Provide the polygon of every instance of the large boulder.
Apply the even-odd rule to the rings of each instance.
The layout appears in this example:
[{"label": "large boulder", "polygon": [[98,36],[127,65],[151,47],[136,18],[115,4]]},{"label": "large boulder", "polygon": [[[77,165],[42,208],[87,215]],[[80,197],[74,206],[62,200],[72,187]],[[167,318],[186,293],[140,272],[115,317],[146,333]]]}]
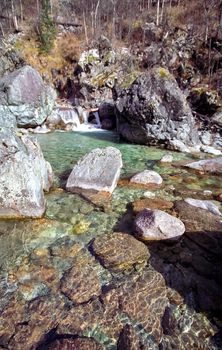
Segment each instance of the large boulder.
[{"label": "large boulder", "polygon": [[155,68],[143,74],[136,79],[129,89],[125,89],[121,91],[116,91],[116,111],[119,125],[118,129],[121,135],[128,141],[143,144],[164,144],[168,145],[170,140],[179,140],[184,144],[190,146],[196,145],[199,139],[193,116],[190,108],[174,77],[170,74],[168,70],[161,68]]},{"label": "large boulder", "polygon": [[74,167],[68,179],[66,187],[69,192],[74,192],[78,189],[92,190],[99,191],[108,192],[112,193],[114,190],[117,184],[122,166],[122,159],[121,152],[117,149],[113,147],[107,147],[103,149],[98,148],[93,150],[88,154],[81,159]]},{"label": "large boulder", "polygon": [[54,106],[56,95],[55,91],[49,86],[45,85],[40,75],[36,70],[29,66],[25,66],[7,75],[0,79],[0,125],[5,126],[12,126],[16,124],[21,127],[34,127],[42,124],[49,114],[50,115]]},{"label": "large boulder", "polygon": [[0,185],[0,218],[40,217],[44,214],[45,208],[44,190],[48,191],[52,182],[52,170],[50,164],[46,162],[39,146],[37,142],[27,136],[18,137],[15,132],[7,128],[2,127],[0,130]]}]

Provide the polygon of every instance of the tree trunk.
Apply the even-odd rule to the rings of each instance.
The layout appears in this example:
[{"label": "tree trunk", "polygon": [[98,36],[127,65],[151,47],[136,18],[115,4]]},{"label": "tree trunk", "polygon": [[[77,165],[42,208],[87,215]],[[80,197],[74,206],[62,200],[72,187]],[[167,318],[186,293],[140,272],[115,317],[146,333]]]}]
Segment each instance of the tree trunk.
[{"label": "tree trunk", "polygon": [[160,5],[160,0],[157,1],[157,5],[156,20],[156,24],[158,27],[159,23],[159,19]]}]

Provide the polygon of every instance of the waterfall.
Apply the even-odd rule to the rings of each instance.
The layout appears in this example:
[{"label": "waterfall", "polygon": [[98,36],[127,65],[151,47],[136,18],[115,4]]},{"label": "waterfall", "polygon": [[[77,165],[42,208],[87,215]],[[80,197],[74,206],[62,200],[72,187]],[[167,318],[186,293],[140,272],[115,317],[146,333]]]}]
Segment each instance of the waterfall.
[{"label": "waterfall", "polygon": [[98,111],[93,112],[94,115],[96,120],[96,124],[97,128],[101,128],[101,124]]}]

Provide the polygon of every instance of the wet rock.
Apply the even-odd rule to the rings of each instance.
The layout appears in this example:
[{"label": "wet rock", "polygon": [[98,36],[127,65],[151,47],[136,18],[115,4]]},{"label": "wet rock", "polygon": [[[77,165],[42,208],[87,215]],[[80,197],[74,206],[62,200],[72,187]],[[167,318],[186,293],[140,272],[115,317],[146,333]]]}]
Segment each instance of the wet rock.
[{"label": "wet rock", "polygon": [[179,88],[173,76],[166,69],[160,68],[155,68],[137,78],[129,89],[122,90],[117,94],[116,103],[116,111],[119,124],[119,131],[122,136],[129,141],[144,144],[153,144],[164,143],[168,145],[170,140],[178,140],[187,146],[192,146],[198,144],[198,136],[191,110],[186,101],[185,97]]},{"label": "wet rock", "polygon": [[41,217],[45,210],[44,190],[48,191],[52,183],[52,170],[50,165],[44,158],[39,145],[36,140],[31,139],[27,136],[18,137],[15,132],[5,128],[1,128],[0,133],[0,161],[2,164],[0,172],[0,176],[1,180],[0,185],[0,217],[5,218],[34,217]]},{"label": "wet rock", "polygon": [[74,266],[70,270],[66,272],[61,281],[61,291],[71,300],[77,305],[88,301],[94,297],[100,295],[101,291],[101,286],[97,272],[93,263],[93,259],[88,255],[83,254],[82,259],[76,260]]},{"label": "wet rock", "polygon": [[25,66],[7,75],[0,79],[0,115],[4,115],[4,119],[8,120],[8,122],[16,120],[17,125],[21,127],[36,126],[41,125],[47,117],[52,111],[56,97],[56,93],[51,87],[44,85],[43,81],[40,75],[36,70],[29,66]]},{"label": "wet rock", "polygon": [[105,235],[96,238],[92,245],[94,253],[98,256],[103,265],[107,268],[113,270],[126,270],[136,265],[141,264],[147,261],[149,257],[149,252],[146,246],[141,242],[140,242],[130,235],[122,233],[113,233]]},{"label": "wet rock", "polygon": [[116,126],[116,119],[114,105],[113,103],[103,102],[99,107],[99,115],[101,123],[102,128],[104,129],[111,130],[115,128]]},{"label": "wet rock", "polygon": [[127,324],[123,329],[118,340],[117,349],[118,350],[140,350],[141,348],[140,340],[137,334],[133,328],[133,327]]},{"label": "wet rock", "polygon": [[217,110],[220,106],[219,97],[217,91],[209,90],[208,90],[203,87],[198,87],[200,88],[194,88],[191,92],[188,98],[193,110],[203,115],[210,115],[212,116]]},{"label": "wet rock", "polygon": [[185,165],[186,167],[197,170],[209,173],[221,174],[222,172],[222,157],[218,157],[218,158],[209,159],[205,160],[202,160],[195,162],[190,163]]},{"label": "wet rock", "polygon": [[173,150],[178,151],[184,153],[191,153],[191,149],[181,141],[179,140],[170,140],[169,143],[170,148]]},{"label": "wet rock", "polygon": [[186,232],[222,232],[222,226],[221,217],[203,209],[197,207],[194,209],[193,205],[188,204],[184,201],[177,201],[175,204],[175,210],[178,212],[179,216],[184,223],[186,228]]},{"label": "wet rock", "polygon": [[217,205],[212,202],[208,200],[201,200],[190,198],[186,198],[184,201],[190,205],[203,209],[204,209],[213,213],[213,214],[221,216],[222,214],[219,209]]},{"label": "wet rock", "polygon": [[160,210],[155,209],[153,210],[147,208],[140,212],[137,216],[135,220],[135,225],[136,233],[140,239],[147,241],[159,240],[174,239],[180,237],[185,231],[185,227],[182,221]]},{"label": "wet rock", "polygon": [[69,192],[75,192],[75,188],[86,189],[91,189],[91,190],[108,192],[112,193],[116,187],[122,165],[122,157],[120,151],[112,147],[108,147],[104,149],[95,149],[88,154],[77,163],[74,167],[68,179],[66,187]]},{"label": "wet rock", "polygon": [[83,338],[78,337],[80,338],[64,338],[56,340],[49,344],[43,347],[43,350],[104,350],[105,348],[100,344],[93,339],[91,338]]},{"label": "wet rock", "polygon": [[161,159],[160,162],[165,163],[169,163],[173,162],[173,156],[169,154],[164,155]]},{"label": "wet rock", "polygon": [[146,208],[154,209],[167,210],[172,208],[173,207],[173,203],[169,201],[161,199],[161,198],[147,198],[143,199],[139,199],[135,201],[132,203],[133,211],[136,213],[138,213]]},{"label": "wet rock", "polygon": [[80,126],[80,116],[77,109],[75,109],[71,107],[61,107],[56,109],[53,113],[53,114],[48,117],[46,122],[47,124],[50,129],[60,129],[68,131],[71,130],[75,130],[79,128]]},{"label": "wet rock", "polygon": [[220,111],[218,112],[217,112],[212,116],[211,121],[212,122],[221,128],[222,126],[222,112]]},{"label": "wet rock", "polygon": [[152,184],[161,185],[163,181],[162,177],[156,172],[154,171],[148,170],[144,170],[144,171],[133,176],[130,180],[130,182],[138,184],[144,184],[142,185]]}]

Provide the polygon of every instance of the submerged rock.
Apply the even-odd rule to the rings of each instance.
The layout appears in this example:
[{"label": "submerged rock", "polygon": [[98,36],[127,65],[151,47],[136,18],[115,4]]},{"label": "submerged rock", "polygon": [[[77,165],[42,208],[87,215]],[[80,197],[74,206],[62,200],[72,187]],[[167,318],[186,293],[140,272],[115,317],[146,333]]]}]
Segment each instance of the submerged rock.
[{"label": "submerged rock", "polygon": [[45,210],[44,190],[48,191],[52,183],[52,170],[50,165],[44,158],[39,145],[35,140],[31,139],[27,136],[23,136],[20,138],[12,131],[6,128],[0,128],[0,161],[1,165],[0,172],[0,217],[5,218],[36,217],[41,217]]},{"label": "submerged rock", "polygon": [[197,144],[199,140],[194,118],[185,97],[179,88],[175,79],[166,69],[160,68],[155,68],[137,78],[131,86],[127,89],[117,92],[116,105],[116,110],[119,123],[119,132],[124,138],[131,142],[146,144],[168,144],[170,140],[179,140],[186,146],[192,146]]},{"label": "submerged rock", "polygon": [[149,170],[144,170],[144,171],[133,176],[130,180],[130,182],[140,184],[146,185],[149,184],[154,184],[158,185],[162,184],[163,180],[162,178],[157,172]]},{"label": "submerged rock", "polygon": [[134,265],[140,264],[146,262],[150,256],[147,247],[143,243],[136,240],[133,236],[123,233],[119,233],[114,233],[101,236],[95,239],[92,246],[95,253],[99,258],[104,266],[113,270],[125,270],[130,268]]},{"label": "submerged rock", "polygon": [[136,213],[138,213],[146,208],[154,209],[158,209],[165,210],[170,209],[173,207],[173,203],[167,200],[166,200],[159,198],[146,198],[144,199],[139,199],[135,201],[132,203],[133,211]]},{"label": "submerged rock", "polygon": [[68,179],[66,187],[69,192],[75,192],[76,188],[91,190],[108,192],[112,193],[114,190],[117,184],[122,166],[122,159],[121,152],[117,149],[113,147],[109,147],[102,149],[98,148],[93,150],[79,161],[74,167]]},{"label": "submerged rock", "polygon": [[[36,70],[29,66],[25,66],[7,75],[0,79],[0,125],[7,126],[12,126],[16,124],[21,127],[28,126],[34,127],[42,124],[47,117],[51,113],[55,103],[56,95],[55,91],[49,86],[45,85],[40,75]],[[5,120],[7,121],[7,125],[3,124]]]},{"label": "submerged rock", "polygon": [[96,268],[95,267],[95,262],[93,258],[88,254],[83,251],[79,259],[73,260],[74,264],[72,268],[66,272],[61,281],[61,285],[60,289],[65,295],[77,305],[82,303],[87,302],[94,297],[100,295],[101,291],[101,286]]},{"label": "submerged rock", "polygon": [[104,350],[105,348],[100,344],[93,339],[91,338],[78,337],[80,338],[64,338],[56,340],[49,344],[44,347],[44,350]]},{"label": "submerged rock", "polygon": [[221,216],[222,214],[219,209],[217,205],[212,202],[208,200],[200,200],[191,198],[187,198],[186,197],[185,202],[195,207],[201,208],[211,212],[216,215],[220,215]]},{"label": "submerged rock", "polygon": [[218,157],[218,158],[209,159],[205,160],[202,160],[195,162],[190,163],[185,165],[187,167],[193,169],[211,173],[220,174],[222,173],[222,157]]},{"label": "submerged rock", "polygon": [[185,231],[185,227],[182,221],[177,218],[172,216],[165,212],[157,209],[153,210],[146,208],[138,214],[135,220],[135,225],[136,233],[140,239],[146,241],[159,240],[163,240],[176,238],[182,235]]}]

